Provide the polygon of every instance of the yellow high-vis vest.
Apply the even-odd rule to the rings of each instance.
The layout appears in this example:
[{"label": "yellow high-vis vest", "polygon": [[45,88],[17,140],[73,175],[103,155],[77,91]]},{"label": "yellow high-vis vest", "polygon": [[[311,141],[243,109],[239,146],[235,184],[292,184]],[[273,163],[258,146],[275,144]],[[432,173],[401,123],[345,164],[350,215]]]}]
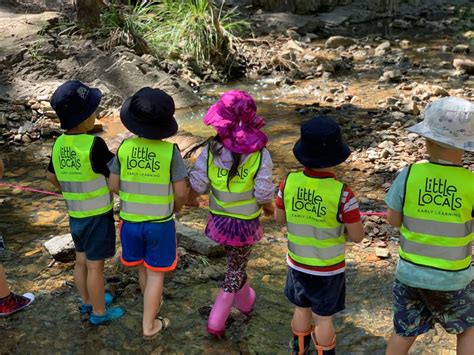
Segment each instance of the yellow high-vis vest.
[{"label": "yellow high-vis vest", "polygon": [[339,220],[338,215],[339,207],[344,188],[344,184],[331,177],[326,178],[310,177],[301,172],[288,173],[283,193],[288,232],[288,253],[292,260],[305,265],[322,267],[335,265],[345,260],[345,246],[344,225]]},{"label": "yellow high-vis vest", "polygon": [[130,222],[164,222],[172,219],[174,204],[174,197],[171,179],[171,167],[174,149],[174,144],[159,140],[153,140],[139,137],[125,140],[118,149],[117,156],[120,163],[120,183],[119,194],[121,201],[120,217],[124,220]]},{"label": "yellow high-vis vest", "polygon": [[102,174],[98,174],[93,171],[90,155],[96,137],[86,134],[70,135],[64,134],[57,138],[52,151],[52,161],[56,176],[60,184],[63,196],[66,202],[69,215],[75,218],[83,218],[96,216],[104,214],[113,209],[112,195],[107,185],[106,179]]},{"label": "yellow high-vis vest", "polygon": [[227,185],[227,177],[230,170],[221,168],[214,164],[213,156],[210,148],[208,148],[208,175],[211,187],[209,195],[209,209],[213,214],[248,220],[254,219],[260,216],[261,212],[261,207],[258,203],[254,195],[254,179],[260,167],[262,156],[261,150],[250,154],[246,161],[238,169],[237,175],[229,182],[229,188]]},{"label": "yellow high-vis vest", "polygon": [[416,163],[409,168],[405,189],[405,198],[403,206],[403,221],[400,231],[400,258],[418,265],[449,271],[456,271],[468,268],[472,259],[473,223],[472,213],[474,206],[474,174],[463,167],[430,163]]}]

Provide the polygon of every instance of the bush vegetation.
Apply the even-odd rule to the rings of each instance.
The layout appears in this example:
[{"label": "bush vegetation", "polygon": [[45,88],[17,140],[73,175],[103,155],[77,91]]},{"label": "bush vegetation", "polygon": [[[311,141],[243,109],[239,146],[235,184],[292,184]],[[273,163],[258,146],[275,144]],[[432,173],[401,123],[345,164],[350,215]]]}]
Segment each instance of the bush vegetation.
[{"label": "bush vegetation", "polygon": [[111,44],[121,43],[133,47],[141,44],[136,41],[145,40],[151,50],[160,57],[173,58],[191,57],[201,65],[207,62],[224,65],[234,53],[234,44],[240,34],[250,28],[248,22],[238,19],[235,9],[227,11],[214,5],[211,0],[162,0],[160,3],[141,1],[134,5],[123,6],[117,3],[112,3],[102,15],[102,26],[99,33],[108,36]]}]

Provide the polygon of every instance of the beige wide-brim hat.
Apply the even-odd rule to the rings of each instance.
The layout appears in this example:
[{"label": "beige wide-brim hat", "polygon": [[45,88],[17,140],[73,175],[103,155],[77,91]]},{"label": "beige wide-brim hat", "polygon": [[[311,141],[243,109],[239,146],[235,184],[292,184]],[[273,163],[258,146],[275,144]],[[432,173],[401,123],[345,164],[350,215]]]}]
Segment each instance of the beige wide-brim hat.
[{"label": "beige wide-brim hat", "polygon": [[433,141],[470,152],[474,152],[474,104],[464,99],[453,97],[446,97],[437,100],[429,104],[425,109],[423,121],[411,127],[407,128],[407,131],[415,133]]}]

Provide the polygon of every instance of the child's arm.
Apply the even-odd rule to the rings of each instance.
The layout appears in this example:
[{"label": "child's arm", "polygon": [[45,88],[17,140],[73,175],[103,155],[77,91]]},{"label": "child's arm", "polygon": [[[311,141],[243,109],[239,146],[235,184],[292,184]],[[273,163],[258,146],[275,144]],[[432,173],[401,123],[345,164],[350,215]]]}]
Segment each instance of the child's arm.
[{"label": "child's arm", "polygon": [[364,238],[365,236],[365,232],[361,221],[360,221],[353,223],[345,224],[345,226],[349,239],[354,242],[357,243],[361,242]]},{"label": "child's arm", "polygon": [[185,203],[185,205],[193,207],[199,207],[199,203],[197,199],[197,198],[201,195],[194,190],[195,189],[190,188],[187,200]]},{"label": "child's arm", "polygon": [[269,217],[274,216],[275,212],[275,207],[272,200],[268,202],[261,205],[265,216]]},{"label": "child's arm", "polygon": [[402,225],[403,219],[403,214],[391,208],[388,208],[387,213],[387,219],[390,225],[391,225],[398,228]]},{"label": "child's arm", "polygon": [[116,174],[112,173],[110,173],[108,181],[108,185],[110,190],[111,191],[118,195],[119,193],[120,180],[120,176]]},{"label": "child's arm", "polygon": [[275,209],[275,219],[277,223],[281,224],[285,224],[287,223],[286,219],[286,215],[284,210],[279,208],[278,209],[278,205]]},{"label": "child's arm", "polygon": [[60,185],[58,180],[57,179],[56,175],[48,171],[47,172],[47,179],[51,184],[60,189]]},{"label": "child's arm", "polygon": [[182,180],[174,182],[172,182],[173,187],[174,201],[174,212],[177,212],[181,210],[188,198],[188,190],[187,186],[186,179],[182,179]]}]

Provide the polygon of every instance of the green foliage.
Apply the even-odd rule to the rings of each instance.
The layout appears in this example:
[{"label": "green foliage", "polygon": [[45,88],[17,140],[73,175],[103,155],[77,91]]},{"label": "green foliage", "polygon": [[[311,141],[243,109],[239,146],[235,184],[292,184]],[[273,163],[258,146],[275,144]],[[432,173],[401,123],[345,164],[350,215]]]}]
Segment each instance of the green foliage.
[{"label": "green foliage", "polygon": [[134,6],[129,5],[125,7],[113,3],[102,15],[102,26],[100,33],[108,36],[116,43],[122,43],[133,47],[137,35],[143,37],[154,51],[164,57],[176,58],[188,56],[194,58],[200,65],[204,62],[211,62],[223,64],[233,52],[234,44],[238,35],[249,28],[249,22],[237,19],[237,14],[235,10],[226,11],[213,5],[211,0],[164,0],[159,3],[150,3],[146,1],[139,2]]}]

